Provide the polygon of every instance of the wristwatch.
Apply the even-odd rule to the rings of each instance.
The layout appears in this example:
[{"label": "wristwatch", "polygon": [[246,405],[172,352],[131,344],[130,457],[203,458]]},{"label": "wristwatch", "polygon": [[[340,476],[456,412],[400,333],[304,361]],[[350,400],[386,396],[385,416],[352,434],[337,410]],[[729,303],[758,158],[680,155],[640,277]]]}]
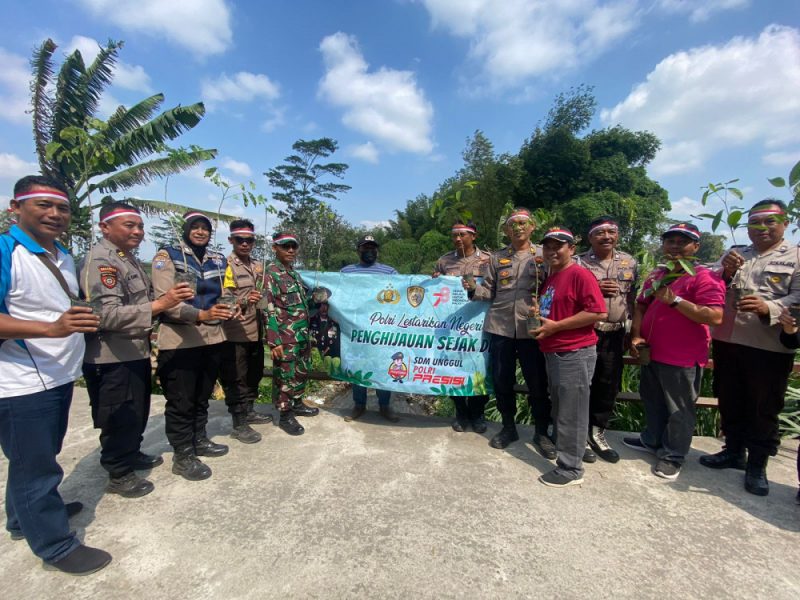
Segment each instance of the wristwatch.
[{"label": "wristwatch", "polygon": [[674,298],[673,302],[668,305],[672,308],[675,308],[679,303],[683,301],[682,297],[676,295]]}]

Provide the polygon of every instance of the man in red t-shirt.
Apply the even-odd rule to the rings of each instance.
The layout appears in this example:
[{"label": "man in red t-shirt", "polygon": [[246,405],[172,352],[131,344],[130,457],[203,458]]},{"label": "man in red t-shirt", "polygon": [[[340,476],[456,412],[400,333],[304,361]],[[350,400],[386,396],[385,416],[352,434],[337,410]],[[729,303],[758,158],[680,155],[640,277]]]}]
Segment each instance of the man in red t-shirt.
[{"label": "man in red t-shirt", "polygon": [[[690,447],[696,418],[695,403],[699,393],[703,367],[707,364],[710,338],[709,325],[718,325],[722,322],[725,299],[725,285],[718,274],[701,266],[694,266],[695,275],[688,274],[678,261],[691,261],[699,249],[700,232],[692,223],[676,223],[662,235],[662,254],[676,266],[670,271],[660,266],[649,275],[635,306],[632,326],[631,355],[638,356],[638,345],[646,342],[650,347],[650,363],[641,367],[640,394],[645,407],[646,429],[637,437],[627,437],[622,441],[626,446],[657,455],[659,460],[653,471],[656,476],[672,480],[676,479]],[[652,292],[654,281],[671,280],[665,285],[658,285],[656,291]]]},{"label": "man in red t-shirt", "polygon": [[549,271],[539,302],[542,325],[532,333],[545,356],[558,455],[556,468],[538,478],[543,484],[553,487],[562,487],[583,483],[583,458],[586,447],[589,421],[589,403],[591,382],[595,366],[597,337],[594,331],[594,323],[607,318],[606,303],[596,279],[590,272],[574,263],[572,259],[575,252],[575,239],[571,232],[561,227],[549,229],[543,239],[543,256]]}]

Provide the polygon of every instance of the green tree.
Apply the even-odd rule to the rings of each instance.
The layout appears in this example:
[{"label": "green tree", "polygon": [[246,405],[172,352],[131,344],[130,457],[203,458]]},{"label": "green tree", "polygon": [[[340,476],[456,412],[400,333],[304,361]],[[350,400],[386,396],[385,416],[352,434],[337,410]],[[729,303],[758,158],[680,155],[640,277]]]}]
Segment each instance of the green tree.
[{"label": "green tree", "polygon": [[720,259],[720,258],[725,251],[727,242],[725,236],[721,235],[717,235],[710,232],[701,232],[700,242],[700,246],[696,256],[699,262],[703,264],[712,264]]},{"label": "green tree", "polygon": [[[33,52],[31,93],[34,142],[41,172],[60,181],[68,188],[73,215],[72,234],[88,240],[88,229],[90,194],[95,191],[106,194],[114,193],[180,172],[215,156],[216,150],[196,147],[171,149],[166,144],[199,124],[205,110],[202,103],[176,107],[157,114],[164,100],[163,94],[155,94],[128,108],[120,105],[106,122],[96,117],[101,95],[113,79],[113,71],[122,42],[109,41],[88,66],[78,50],[65,57],[56,77],[52,58],[57,46],[49,39]],[[128,199],[149,213],[188,208],[176,205],[169,207],[159,201]]]},{"label": "green tree", "polygon": [[283,164],[273,167],[264,173],[272,187],[279,190],[273,194],[273,199],[284,203],[286,207],[277,214],[283,219],[280,227],[293,230],[295,234],[301,237],[300,259],[304,265],[311,266],[320,254],[327,237],[324,229],[339,215],[327,207],[326,201],[337,200],[339,194],[345,193],[352,187],[329,179],[343,179],[349,166],[345,163],[331,162],[327,163],[321,162],[333,154],[338,148],[338,143],[333,138],[321,138],[313,140],[298,140],[291,146],[295,153],[285,158]]}]

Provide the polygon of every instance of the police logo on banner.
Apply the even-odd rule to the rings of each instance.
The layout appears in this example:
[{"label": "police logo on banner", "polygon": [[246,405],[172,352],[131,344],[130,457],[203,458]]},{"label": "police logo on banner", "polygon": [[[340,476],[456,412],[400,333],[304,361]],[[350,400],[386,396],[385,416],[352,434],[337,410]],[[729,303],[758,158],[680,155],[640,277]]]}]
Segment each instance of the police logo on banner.
[{"label": "police logo on banner", "polygon": [[420,286],[411,286],[406,289],[408,302],[412,307],[416,308],[420,306],[424,298],[425,294],[425,289]]}]

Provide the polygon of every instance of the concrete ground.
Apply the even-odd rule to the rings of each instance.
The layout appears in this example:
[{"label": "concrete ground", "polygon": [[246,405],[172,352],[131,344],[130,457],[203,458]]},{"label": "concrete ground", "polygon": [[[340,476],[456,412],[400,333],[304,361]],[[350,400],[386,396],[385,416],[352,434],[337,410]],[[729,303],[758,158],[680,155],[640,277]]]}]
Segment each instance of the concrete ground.
[{"label": "concrete ground", "polygon": [[[115,559],[103,572],[79,578],[44,570],[23,541],[15,542],[0,534],[0,598],[64,599],[115,598],[177,599],[346,598],[746,598],[795,599],[799,597],[800,506],[796,506],[795,442],[789,442],[769,468],[771,492],[767,498],[753,497],[742,490],[742,472],[704,470],[696,458],[719,448],[717,440],[698,437],[680,479],[672,483],[651,475],[652,457],[622,447],[620,433],[608,436],[623,456],[619,464],[589,464],[583,486],[551,490],[536,481],[551,465],[530,446],[531,430],[521,427],[522,440],[499,452],[486,444],[496,425],[485,435],[452,432],[446,420],[408,414],[396,425],[386,424],[374,412],[355,424],[342,421],[345,408],[325,408],[318,417],[303,420],[307,434],[294,439],[271,425],[259,426],[265,440],[250,446],[228,439],[230,424],[223,403],[212,402],[209,432],[218,442],[231,443],[229,455],[205,461],[215,470],[209,481],[189,482],[170,473],[171,453],[164,437],[163,398],[156,397],[143,449],[165,455],[166,463],[149,474],[157,489],[145,498],[132,500],[104,494],[106,477],[98,463],[97,434],[91,427],[85,390],[76,390],[69,431],[60,460],[66,475],[61,490],[66,501],[80,500],[87,506],[71,523],[85,543],[109,550]],[[0,498],[5,485],[7,461],[0,460]],[[349,393],[331,404],[349,407]],[[405,404],[401,397],[393,402],[400,412]]]}]

